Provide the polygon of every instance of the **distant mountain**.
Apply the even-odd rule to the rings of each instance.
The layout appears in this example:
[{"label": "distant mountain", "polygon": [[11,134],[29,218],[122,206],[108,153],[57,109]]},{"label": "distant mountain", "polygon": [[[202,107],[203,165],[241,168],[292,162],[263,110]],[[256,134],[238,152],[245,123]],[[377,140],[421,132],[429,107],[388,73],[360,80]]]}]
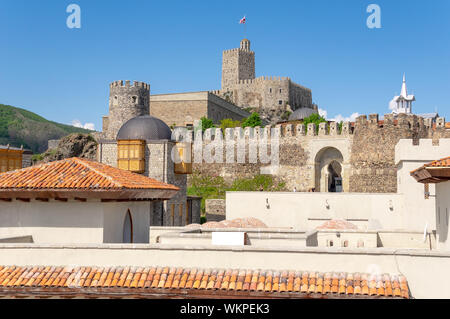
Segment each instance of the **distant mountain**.
[{"label": "distant mountain", "polygon": [[19,108],[7,105],[0,104],[0,145],[8,145],[19,147],[22,145],[26,148],[30,149],[35,153],[41,153],[47,150],[48,139],[59,139],[72,133],[89,133],[94,131],[50,121],[32,112]]}]

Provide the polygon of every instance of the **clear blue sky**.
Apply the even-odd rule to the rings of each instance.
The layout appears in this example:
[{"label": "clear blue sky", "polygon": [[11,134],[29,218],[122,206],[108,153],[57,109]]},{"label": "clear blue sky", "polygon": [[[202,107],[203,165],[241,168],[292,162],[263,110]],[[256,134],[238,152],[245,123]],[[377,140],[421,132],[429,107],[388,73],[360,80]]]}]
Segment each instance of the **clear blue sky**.
[{"label": "clear blue sky", "polygon": [[[256,75],[289,76],[294,81],[312,89],[314,102],[327,111],[328,116],[377,113],[389,113],[388,103],[396,93],[400,92],[402,76],[406,71],[408,90],[416,95],[415,113],[432,112],[437,108],[440,114],[450,119],[450,0],[379,0],[249,1],[229,0],[225,1],[71,0],[32,1],[28,0],[0,0],[0,103],[26,108],[54,121],[70,124],[74,119],[95,124],[96,129],[101,129],[101,117],[108,112],[108,84],[115,80],[138,80],[150,83],[152,93],[179,92],[220,89],[222,50],[237,47],[243,36],[243,27],[237,23],[243,15],[247,16],[247,35],[256,54]],[[81,6],[82,13],[82,29],[68,29],[66,7],[73,2]],[[367,29],[367,5],[375,3],[381,7],[381,29]]]}]

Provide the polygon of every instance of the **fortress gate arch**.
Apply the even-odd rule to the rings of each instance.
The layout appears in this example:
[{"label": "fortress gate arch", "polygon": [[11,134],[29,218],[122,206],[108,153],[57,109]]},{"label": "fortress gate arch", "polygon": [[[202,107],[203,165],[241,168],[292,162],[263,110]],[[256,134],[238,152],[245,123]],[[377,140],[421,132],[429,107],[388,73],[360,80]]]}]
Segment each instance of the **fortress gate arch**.
[{"label": "fortress gate arch", "polygon": [[326,144],[319,143],[321,144],[316,146],[312,153],[313,157],[311,158],[314,162],[312,163],[313,173],[312,183],[311,187],[314,187],[316,192],[334,192],[339,191],[339,185],[336,184],[336,177],[339,184],[339,179],[342,179],[341,185],[343,193],[349,191],[349,175],[350,170],[349,157],[349,145],[340,145],[341,143]]}]

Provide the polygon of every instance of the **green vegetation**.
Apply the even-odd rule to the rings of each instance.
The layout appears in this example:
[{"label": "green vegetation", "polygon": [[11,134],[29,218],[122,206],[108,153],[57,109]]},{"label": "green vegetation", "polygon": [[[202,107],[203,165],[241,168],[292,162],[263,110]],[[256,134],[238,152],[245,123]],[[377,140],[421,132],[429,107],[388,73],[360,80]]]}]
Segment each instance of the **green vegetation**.
[{"label": "green vegetation", "polygon": [[316,126],[316,132],[318,132],[319,126],[320,123],[327,122],[327,120],[318,114],[317,113],[313,113],[315,114],[312,114],[308,117],[303,120],[303,124],[305,124],[305,129],[307,133],[308,125],[310,123],[314,123]]},{"label": "green vegetation", "polygon": [[238,120],[226,119],[222,119],[220,123],[220,127],[224,133],[226,128],[232,128],[239,127],[243,124]]},{"label": "green vegetation", "polygon": [[281,119],[285,121],[286,121],[290,118],[288,117],[293,113],[289,111],[285,111],[281,116]]},{"label": "green vegetation", "polygon": [[256,175],[251,178],[240,178],[236,179],[230,184],[225,182],[224,178],[220,176],[204,176],[195,172],[193,173],[190,185],[186,193],[191,196],[202,196],[201,208],[203,213],[205,212],[205,199],[225,199],[225,193],[228,191],[281,191],[285,190],[285,182],[277,183],[271,175]]},{"label": "green vegetation", "polygon": [[7,105],[0,104],[0,144],[4,145],[9,144],[12,146],[20,147],[22,145],[36,153],[41,153],[47,150],[48,139],[58,139],[72,133],[88,133],[92,131],[84,129],[49,121],[42,117],[36,114],[26,110]]},{"label": "green vegetation", "polygon": [[204,131],[209,128],[214,128],[215,126],[212,120],[205,117],[202,117],[201,119],[202,131]]},{"label": "green vegetation", "polygon": [[261,118],[260,117],[258,113],[254,112],[247,118],[242,121],[242,126],[243,128],[248,127],[252,127],[261,126],[262,124]]}]

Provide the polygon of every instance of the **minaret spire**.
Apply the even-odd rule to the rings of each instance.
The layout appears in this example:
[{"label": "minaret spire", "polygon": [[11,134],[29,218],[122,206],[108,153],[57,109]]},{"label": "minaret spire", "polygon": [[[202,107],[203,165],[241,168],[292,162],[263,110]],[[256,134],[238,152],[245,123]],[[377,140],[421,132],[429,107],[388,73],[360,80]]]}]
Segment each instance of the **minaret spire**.
[{"label": "minaret spire", "polygon": [[406,81],[405,74],[404,72],[403,79],[403,80],[401,92],[400,96],[403,96],[405,99],[408,95],[407,92]]}]

